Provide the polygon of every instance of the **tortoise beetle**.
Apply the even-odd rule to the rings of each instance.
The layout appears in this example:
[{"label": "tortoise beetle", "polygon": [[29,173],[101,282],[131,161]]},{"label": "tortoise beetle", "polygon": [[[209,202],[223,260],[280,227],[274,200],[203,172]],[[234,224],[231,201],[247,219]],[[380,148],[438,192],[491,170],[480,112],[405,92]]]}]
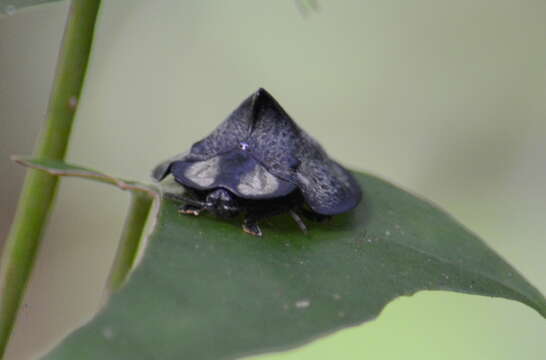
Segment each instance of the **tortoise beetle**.
[{"label": "tortoise beetle", "polygon": [[294,219],[303,232],[307,231],[300,215],[315,221],[321,221],[350,210],[357,206],[361,199],[361,189],[351,173],[329,157],[320,145],[296,124],[273,97],[265,90],[261,88],[250,96],[208,136],[194,144],[189,151],[174,157],[156,166],[152,173],[154,180],[160,181],[170,174],[185,190],[184,196],[178,198],[186,204],[179,209],[180,213],[197,215],[206,210],[221,218],[232,218],[242,213],[244,217],[242,227],[245,232],[258,236],[262,235],[258,222],[266,218],[288,212]]}]

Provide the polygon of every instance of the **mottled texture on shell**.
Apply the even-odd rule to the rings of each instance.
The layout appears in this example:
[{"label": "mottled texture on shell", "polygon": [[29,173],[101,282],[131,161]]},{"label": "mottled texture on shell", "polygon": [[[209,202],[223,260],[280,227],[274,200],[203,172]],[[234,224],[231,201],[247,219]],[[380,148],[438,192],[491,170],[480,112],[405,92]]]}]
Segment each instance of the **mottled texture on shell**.
[{"label": "mottled texture on shell", "polygon": [[302,163],[298,171],[298,185],[301,190],[308,205],[317,213],[325,215],[333,215],[345,212],[355,207],[359,202],[361,198],[361,192],[358,184],[351,174],[337,163],[329,159],[320,161],[310,160]]},{"label": "mottled texture on shell", "polygon": [[285,195],[285,191],[300,189],[308,205],[319,214],[332,215],[348,211],[357,205],[361,198],[361,190],[351,174],[339,164],[330,158],[318,143],[297,125],[270,94],[262,88],[249,97],[223,122],[207,137],[193,145],[189,153],[173,161],[160,164],[154,171],[153,175],[159,181],[171,172],[177,181],[185,185],[199,189],[212,189],[216,187],[224,187],[243,198],[272,198]]}]

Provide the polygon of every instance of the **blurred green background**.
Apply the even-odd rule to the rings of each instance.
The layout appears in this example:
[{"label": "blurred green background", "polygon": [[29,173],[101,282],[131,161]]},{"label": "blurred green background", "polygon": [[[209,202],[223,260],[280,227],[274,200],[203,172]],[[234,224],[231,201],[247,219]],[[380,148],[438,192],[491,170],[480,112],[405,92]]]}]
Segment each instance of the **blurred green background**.
[{"label": "blurred green background", "polygon": [[[319,11],[302,14],[294,0],[197,1],[161,0],[105,0],[98,20],[95,44],[69,150],[68,160],[110,173],[147,181],[150,169],[160,160],[184,150],[211,130],[241,101],[260,86],[267,88],[303,128],[320,140],[331,155],[351,168],[373,172],[437,203],[477,233],[542,291],[546,293],[546,2],[535,0],[415,0],[321,1]],[[516,302],[440,292],[427,292],[399,299],[388,306],[377,321],[339,332],[294,351],[260,357],[266,359],[546,359],[546,323],[536,312]],[[62,185],[8,353],[8,360],[31,359],[90,317],[98,307],[128,203],[127,195],[108,186],[67,178]],[[8,160],[9,154],[30,154],[43,120],[68,6],[66,1],[24,10],[0,19],[0,241],[5,240],[25,171]]]}]

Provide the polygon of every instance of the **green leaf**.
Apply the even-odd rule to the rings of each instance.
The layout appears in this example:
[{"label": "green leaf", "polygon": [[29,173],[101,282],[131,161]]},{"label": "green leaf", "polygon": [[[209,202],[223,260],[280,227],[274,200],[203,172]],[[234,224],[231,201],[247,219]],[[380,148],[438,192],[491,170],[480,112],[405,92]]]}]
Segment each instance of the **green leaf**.
[{"label": "green leaf", "polygon": [[39,170],[44,171],[52,175],[61,176],[68,176],[85,178],[96,181],[116,186],[121,189],[135,191],[144,192],[153,197],[158,197],[158,189],[152,186],[133,181],[126,180],[108,175],[97,171],[76,165],[67,163],[61,160],[49,159],[42,159],[20,156],[12,156],[11,159],[21,165]]},{"label": "green leaf", "polygon": [[512,299],[528,305],[546,317],[546,300],[532,285],[477,237],[433,205],[373,176],[356,174],[364,190],[364,202],[352,213],[335,217],[330,224],[310,224],[310,233],[306,237],[287,216],[276,218],[263,224],[264,238],[253,237],[242,232],[238,221],[229,222],[208,216],[195,217],[177,214],[177,203],[163,198],[155,230],[149,241],[147,252],[125,287],[113,295],[104,309],[91,321],[68,337],[44,359],[95,359],[231,359],[246,355],[291,348],[341,328],[374,319],[391,299],[423,290],[446,290]]},{"label": "green leaf", "polygon": [[47,3],[59,1],[60,0],[0,0],[0,14],[12,15],[19,9],[31,6],[39,5]]},{"label": "green leaf", "polygon": [[[159,199],[159,189],[151,186],[132,181],[128,181],[101,173],[97,171],[75,165],[69,164],[59,160],[22,157],[13,155],[12,160],[24,166],[43,171],[56,176],[69,176],[85,178],[113,185],[118,187],[123,190],[129,190],[131,194],[131,202],[115,258],[106,287],[106,294],[110,294],[114,291],[116,291],[123,285],[132,269],[143,246],[141,246],[141,240],[147,218],[151,208],[152,203],[155,199],[156,206]],[[157,214],[157,205],[154,210]]]}]

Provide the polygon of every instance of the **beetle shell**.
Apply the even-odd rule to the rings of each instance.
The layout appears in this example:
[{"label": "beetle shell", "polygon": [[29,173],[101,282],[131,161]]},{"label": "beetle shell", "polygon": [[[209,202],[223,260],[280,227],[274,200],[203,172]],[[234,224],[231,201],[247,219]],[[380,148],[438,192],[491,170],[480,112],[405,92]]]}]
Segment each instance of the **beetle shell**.
[{"label": "beetle shell", "polygon": [[348,211],[358,205],[361,199],[361,190],[353,176],[338,163],[330,159],[319,143],[299,127],[266,90],[260,89],[249,97],[208,136],[194,144],[188,152],[181,154],[158,165],[153,172],[153,177],[159,182],[171,172],[179,184],[201,190],[224,188],[241,198],[254,199],[270,199],[284,196],[299,188],[307,204],[314,212],[325,215],[333,215]]},{"label": "beetle shell", "polygon": [[193,162],[187,161],[177,161],[172,164],[171,171],[177,181],[188,187],[200,190],[205,190],[222,187],[239,197],[251,199],[266,199],[284,196],[297,189],[296,185],[271,174],[246,151],[237,149],[226,153],[215,156],[207,160]]}]

